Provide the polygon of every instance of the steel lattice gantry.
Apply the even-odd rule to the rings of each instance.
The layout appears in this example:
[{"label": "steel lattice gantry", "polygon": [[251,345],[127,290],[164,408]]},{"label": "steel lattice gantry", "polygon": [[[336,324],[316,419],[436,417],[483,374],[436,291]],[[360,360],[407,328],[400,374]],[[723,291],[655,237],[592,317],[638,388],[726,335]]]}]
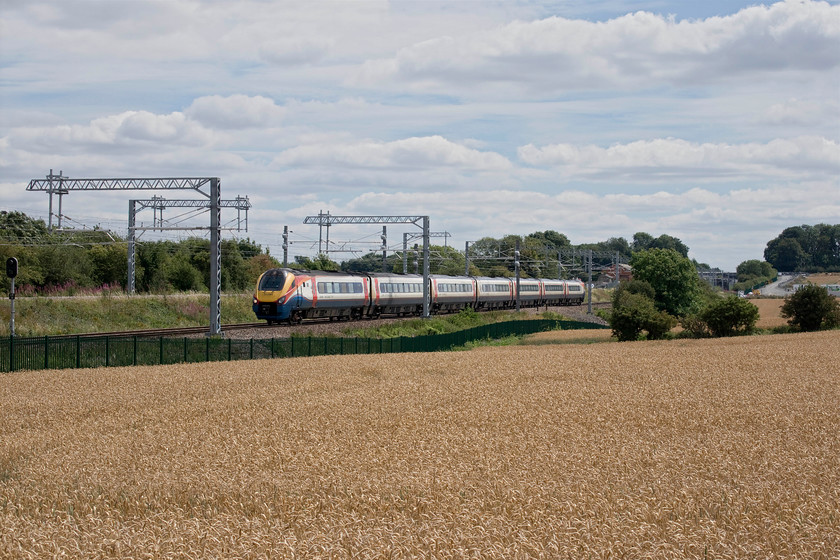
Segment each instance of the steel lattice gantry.
[{"label": "steel lattice gantry", "polygon": [[430,274],[429,257],[430,220],[429,216],[392,216],[339,216],[321,213],[315,216],[307,216],[304,220],[303,224],[316,224],[322,227],[338,224],[387,224],[412,223],[422,228],[423,244],[423,318],[430,318],[429,301],[429,278]]},{"label": "steel lattice gantry", "polygon": [[46,179],[33,179],[27,187],[27,191],[42,191],[50,193],[50,226],[52,214],[52,194],[64,195],[70,191],[135,190],[195,190],[209,199],[211,255],[210,269],[210,322],[209,335],[221,335],[221,316],[220,311],[221,289],[221,180],[217,177],[180,177],[158,178],[119,178],[71,179],[62,175],[54,175],[51,170]]},{"label": "steel lattice gantry", "polygon": [[[146,200],[129,200],[128,227],[128,244],[127,255],[128,259],[127,290],[129,294],[135,293],[136,259],[136,231],[159,231],[208,229],[204,227],[183,228],[175,227],[168,227],[163,225],[163,210],[167,208],[211,208],[210,200],[173,200],[160,197],[154,197]],[[247,232],[247,212],[252,207],[247,197],[238,196],[232,200],[219,200],[219,208],[235,208],[238,212],[245,211],[245,228]],[[153,221],[153,226],[136,226],[136,214],[146,208],[151,208],[156,212],[160,209],[160,217],[159,226],[156,216]],[[237,228],[222,228],[241,230],[240,216],[237,217]]]},{"label": "steel lattice gantry", "polygon": [[[408,241],[417,238],[422,237],[422,234],[412,234],[407,232],[403,234],[403,274],[407,274],[408,265],[408,261],[407,257],[408,253]],[[448,232],[429,232],[429,238],[437,238],[442,237],[446,239],[452,235]]]}]

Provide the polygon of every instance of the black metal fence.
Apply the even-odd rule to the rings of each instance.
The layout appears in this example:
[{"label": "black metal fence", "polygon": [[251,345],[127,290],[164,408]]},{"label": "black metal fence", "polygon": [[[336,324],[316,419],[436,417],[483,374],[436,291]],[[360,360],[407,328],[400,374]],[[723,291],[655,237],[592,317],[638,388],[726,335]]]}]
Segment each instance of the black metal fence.
[{"label": "black metal fence", "polygon": [[390,338],[293,337],[263,339],[185,338],[107,336],[99,337],[68,336],[19,338],[11,337],[0,340],[0,372],[26,370],[168,364],[181,363],[330,355],[395,353],[402,352],[431,352],[447,350],[475,341],[561,329],[567,330],[608,328],[601,325],[584,322],[540,319],[502,322],[445,334]]}]

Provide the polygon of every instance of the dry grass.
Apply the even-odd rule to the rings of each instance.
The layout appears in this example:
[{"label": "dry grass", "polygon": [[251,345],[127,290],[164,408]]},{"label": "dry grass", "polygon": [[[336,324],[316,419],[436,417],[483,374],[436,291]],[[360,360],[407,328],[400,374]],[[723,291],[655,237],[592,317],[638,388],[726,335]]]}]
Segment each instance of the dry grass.
[{"label": "dry grass", "polygon": [[612,333],[611,329],[581,329],[579,330],[555,330],[532,334],[523,339],[523,344],[542,344],[551,342],[574,343],[584,343],[609,341],[612,337]]},{"label": "dry grass", "polygon": [[799,279],[802,280],[819,285],[834,284],[840,283],[840,273],[817,273],[808,275],[803,279]]},{"label": "dry grass", "polygon": [[767,329],[775,327],[787,325],[787,319],[781,317],[780,311],[785,299],[778,298],[774,299],[760,299],[749,299],[750,302],[758,307],[760,315],[755,327]]},{"label": "dry grass", "polygon": [[840,331],[713,340],[485,348],[456,353],[339,357],[113,369],[13,373],[0,378],[0,557],[168,558],[417,557],[450,558],[837,558],[840,542]]}]

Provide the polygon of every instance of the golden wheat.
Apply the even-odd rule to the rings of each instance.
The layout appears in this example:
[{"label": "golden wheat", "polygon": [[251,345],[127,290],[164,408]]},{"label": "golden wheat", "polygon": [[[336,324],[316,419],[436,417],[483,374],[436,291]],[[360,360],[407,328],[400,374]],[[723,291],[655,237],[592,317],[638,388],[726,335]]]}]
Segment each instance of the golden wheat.
[{"label": "golden wheat", "polygon": [[0,376],[0,557],[167,558],[417,558],[710,558],[779,557],[836,558],[840,543],[840,331],[822,333],[661,342],[483,348],[469,352],[338,357],[108,369],[22,372]]}]

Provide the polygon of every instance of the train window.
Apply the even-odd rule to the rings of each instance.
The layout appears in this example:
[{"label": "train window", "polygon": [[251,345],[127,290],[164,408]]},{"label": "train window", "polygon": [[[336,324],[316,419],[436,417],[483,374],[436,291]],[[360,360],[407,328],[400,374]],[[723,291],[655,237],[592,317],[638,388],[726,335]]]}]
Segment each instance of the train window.
[{"label": "train window", "polygon": [[354,283],[353,286],[353,292],[356,293],[363,293],[363,287],[361,283]]},{"label": "train window", "polygon": [[261,280],[259,290],[274,291],[282,289],[285,283],[286,278],[286,274],[280,270],[275,272],[268,272],[264,274]]}]

